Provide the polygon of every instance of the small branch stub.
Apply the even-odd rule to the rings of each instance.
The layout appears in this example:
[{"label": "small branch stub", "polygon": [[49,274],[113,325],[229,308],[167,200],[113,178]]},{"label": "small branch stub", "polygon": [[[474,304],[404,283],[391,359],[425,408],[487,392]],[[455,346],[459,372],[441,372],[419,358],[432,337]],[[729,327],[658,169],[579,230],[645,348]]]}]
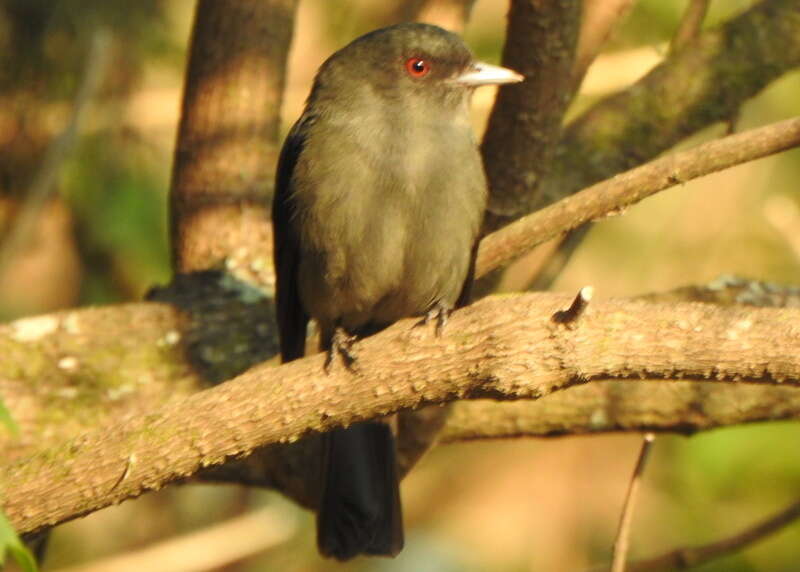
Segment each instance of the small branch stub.
[{"label": "small branch stub", "polygon": [[117,480],[111,488],[112,492],[114,490],[123,483],[124,483],[129,476],[136,462],[136,454],[134,453],[128,456],[125,468],[119,479]]},{"label": "small branch stub", "polygon": [[553,315],[552,320],[558,324],[562,324],[570,328],[574,328],[578,320],[584,312],[593,296],[594,290],[593,286],[584,286],[578,293],[568,309],[559,311]]}]

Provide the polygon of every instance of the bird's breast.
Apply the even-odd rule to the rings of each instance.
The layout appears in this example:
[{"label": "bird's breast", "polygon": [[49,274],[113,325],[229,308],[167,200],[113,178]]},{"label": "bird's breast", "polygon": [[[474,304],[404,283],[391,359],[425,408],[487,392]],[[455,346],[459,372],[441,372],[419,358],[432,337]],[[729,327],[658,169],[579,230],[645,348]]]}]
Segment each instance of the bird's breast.
[{"label": "bird's breast", "polygon": [[452,304],[458,296],[468,268],[470,254],[485,205],[485,182],[479,156],[469,132],[450,135],[434,129],[392,133],[361,129],[349,137],[337,137],[335,146],[330,140],[309,141],[310,159],[300,162],[296,181],[302,252],[299,273],[301,300],[311,316],[326,322],[342,322],[353,330],[368,322],[389,323],[403,317],[424,313],[436,301]]}]

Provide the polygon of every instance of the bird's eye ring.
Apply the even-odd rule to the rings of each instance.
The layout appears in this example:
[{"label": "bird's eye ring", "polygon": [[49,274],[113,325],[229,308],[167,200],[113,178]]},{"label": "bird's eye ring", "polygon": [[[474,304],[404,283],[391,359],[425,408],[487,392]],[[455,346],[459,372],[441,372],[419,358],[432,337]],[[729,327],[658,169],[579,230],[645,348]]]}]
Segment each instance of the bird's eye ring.
[{"label": "bird's eye ring", "polygon": [[430,70],[430,64],[424,59],[417,57],[411,57],[405,63],[405,67],[408,74],[414,78],[421,78],[427,75]]}]

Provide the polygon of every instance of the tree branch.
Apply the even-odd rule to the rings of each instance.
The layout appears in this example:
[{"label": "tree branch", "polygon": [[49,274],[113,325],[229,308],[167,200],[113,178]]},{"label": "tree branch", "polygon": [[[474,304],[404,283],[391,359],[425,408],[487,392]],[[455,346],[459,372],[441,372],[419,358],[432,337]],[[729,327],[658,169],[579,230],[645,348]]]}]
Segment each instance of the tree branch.
[{"label": "tree branch", "polygon": [[657,383],[631,383],[627,381],[596,381],[586,385],[573,387],[534,401],[499,402],[487,400],[460,401],[454,406],[445,426],[439,436],[439,443],[445,444],[464,441],[529,437],[552,437],[620,432],[666,432],[690,435],[700,431],[746,423],[800,419],[800,393],[793,387],[718,384],[711,382],[677,381],[669,383]]},{"label": "tree branch", "polygon": [[491,113],[481,148],[490,189],[490,196],[485,225],[486,230],[495,230],[510,220],[530,211],[534,202],[534,192],[543,176],[560,134],[563,116],[571,99],[573,85],[571,74],[579,31],[581,4],[578,0],[548,0],[542,1],[512,0],[508,17],[508,30],[502,58],[502,64],[521,73],[527,78],[523,83],[500,87]]},{"label": "tree branch", "polygon": [[643,437],[639,455],[627,491],[613,549],[611,572],[625,572],[634,509],[638,498],[638,493],[646,464],[655,438],[654,433],[647,433]]},{"label": "tree branch", "polygon": [[653,558],[631,563],[628,568],[629,572],[648,572],[678,570],[691,568],[721,557],[732,554],[749,545],[753,544],[778,531],[800,518],[800,501],[795,501],[777,513],[749,527],[730,537],[700,546],[679,548],[662,555]]},{"label": "tree branch", "polygon": [[175,152],[171,190],[171,228],[174,268],[177,273],[205,270],[223,262],[242,267],[258,283],[271,285],[271,234],[268,223],[272,181],[277,155],[277,138],[286,72],[286,59],[291,40],[297,0],[270,0],[258,2],[247,0],[201,0],[197,4],[178,135]]},{"label": "tree branch", "polygon": [[567,126],[554,157],[553,163],[541,185],[541,202],[533,207],[551,203],[584,187],[649,160],[693,133],[718,121],[726,120],[737,111],[743,102],[756,94],[772,81],[800,64],[800,5],[794,0],[763,0],[738,16],[713,29],[707,30],[628,89],[604,99]]},{"label": "tree branch", "polygon": [[438,25],[446,29],[459,33],[463,32],[465,26],[469,19],[475,0],[412,0],[401,3],[394,11],[392,23],[408,21],[426,22]]},{"label": "tree branch", "polygon": [[164,540],[149,546],[139,547],[131,551],[73,567],[59,569],[55,572],[138,572],[142,570],[153,572],[191,571],[196,572],[219,570],[286,542],[297,530],[296,522],[288,521],[285,514],[279,514],[274,507],[268,506],[202,529]]},{"label": "tree branch", "polygon": [[30,533],[193,475],[202,468],[220,464],[271,443],[292,442],[308,434],[405,409],[463,398],[534,399],[596,379],[653,377],[800,385],[799,331],[793,326],[800,318],[800,310],[715,307],[695,304],[664,305],[621,301],[593,302],[575,329],[555,324],[550,317],[570,304],[568,296],[530,295],[487,299],[454,314],[446,334],[440,338],[408,319],[360,343],[358,369],[355,376],[340,366],[329,375],[322,374],[324,356],[318,355],[274,368],[263,364],[224,384],[172,402],[139,417],[126,417],[92,432],[0,468],[0,490],[4,490],[3,508],[18,531]]},{"label": "tree branch", "polygon": [[476,276],[480,277],[497,268],[506,264],[535,246],[566,231],[598,218],[622,211],[627,207],[657,192],[707,174],[719,171],[744,162],[773,154],[800,145],[800,118],[787,120],[708,142],[689,149],[671,154],[594,185],[560,201],[524,217],[485,238],[479,247]]},{"label": "tree branch", "polygon": [[584,0],[579,38],[572,73],[573,90],[577,90],[591,64],[618,25],[627,15],[635,4],[635,0]]},{"label": "tree branch", "polygon": [[700,32],[709,7],[710,0],[690,0],[685,10],[681,20],[671,42],[670,51],[674,52],[684,48],[688,43],[696,38]]},{"label": "tree branch", "polygon": [[[584,187],[649,160],[693,133],[718,121],[727,121],[733,124],[742,104],[774,80],[800,63],[800,7],[791,0],[762,0],[740,15],[686,42],[682,50],[674,50],[664,62],[628,89],[602,100],[568,125],[538,188],[535,202],[528,205],[533,210],[552,203]],[[531,286],[535,289],[548,289],[581,243],[589,226],[573,229],[552,253]]]},{"label": "tree branch", "polygon": [[[257,326],[269,320],[258,311],[260,304],[247,304],[247,290],[241,293],[199,290],[194,295],[215,300],[219,308],[199,311],[202,321],[162,304],[134,304],[77,310],[20,320],[0,327],[0,393],[22,427],[19,441],[0,432],[0,457],[9,460],[32,453],[34,447],[54,447],[61,439],[81,434],[125,416],[139,416],[204,387],[204,379],[223,380],[231,369],[242,371],[250,361],[264,361],[275,353],[275,341],[264,338]],[[617,382],[601,382],[548,396],[545,407],[540,402],[500,403],[457,403],[442,435],[445,442],[468,439],[555,435],[599,431],[647,430],[688,432],[745,422],[797,418],[800,413],[793,391],[788,388],[697,384],[633,385]],[[723,305],[800,306],[798,289],[726,277],[705,286],[686,287],[645,297],[650,301],[671,302],[694,300]],[[267,470],[251,483],[269,485]],[[233,297],[233,304],[219,304],[226,297]]]},{"label": "tree branch", "polygon": [[10,260],[31,237],[37,219],[48,198],[50,197],[62,164],[77,139],[81,127],[105,74],[109,59],[110,33],[105,28],[96,28],[92,35],[83,75],[74,99],[70,115],[63,130],[47,147],[44,158],[28,190],[21,211],[17,216],[0,249],[0,274],[6,272]]}]

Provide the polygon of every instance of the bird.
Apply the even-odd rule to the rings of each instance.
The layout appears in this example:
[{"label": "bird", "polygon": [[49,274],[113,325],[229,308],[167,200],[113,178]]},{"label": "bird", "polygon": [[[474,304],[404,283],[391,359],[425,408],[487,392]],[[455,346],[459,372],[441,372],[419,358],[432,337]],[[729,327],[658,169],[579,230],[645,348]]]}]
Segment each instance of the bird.
[{"label": "bird", "polygon": [[[354,363],[353,341],[375,333],[404,318],[422,316],[440,331],[452,310],[466,304],[473,277],[478,238],[487,199],[487,182],[469,114],[470,97],[476,86],[520,82],[524,77],[511,70],[477,61],[460,36],[428,23],[403,23],[365,33],[331,55],[318,69],[303,112],[287,135],[278,160],[272,213],[276,280],[276,312],[283,363],[304,356],[308,324],[312,318],[318,326],[320,350],[327,352],[326,370],[339,355],[347,365]],[[323,434],[322,482],[317,514],[317,544],[321,555],[344,561],[361,554],[395,556],[404,544],[394,435],[385,421],[373,419]]]}]

